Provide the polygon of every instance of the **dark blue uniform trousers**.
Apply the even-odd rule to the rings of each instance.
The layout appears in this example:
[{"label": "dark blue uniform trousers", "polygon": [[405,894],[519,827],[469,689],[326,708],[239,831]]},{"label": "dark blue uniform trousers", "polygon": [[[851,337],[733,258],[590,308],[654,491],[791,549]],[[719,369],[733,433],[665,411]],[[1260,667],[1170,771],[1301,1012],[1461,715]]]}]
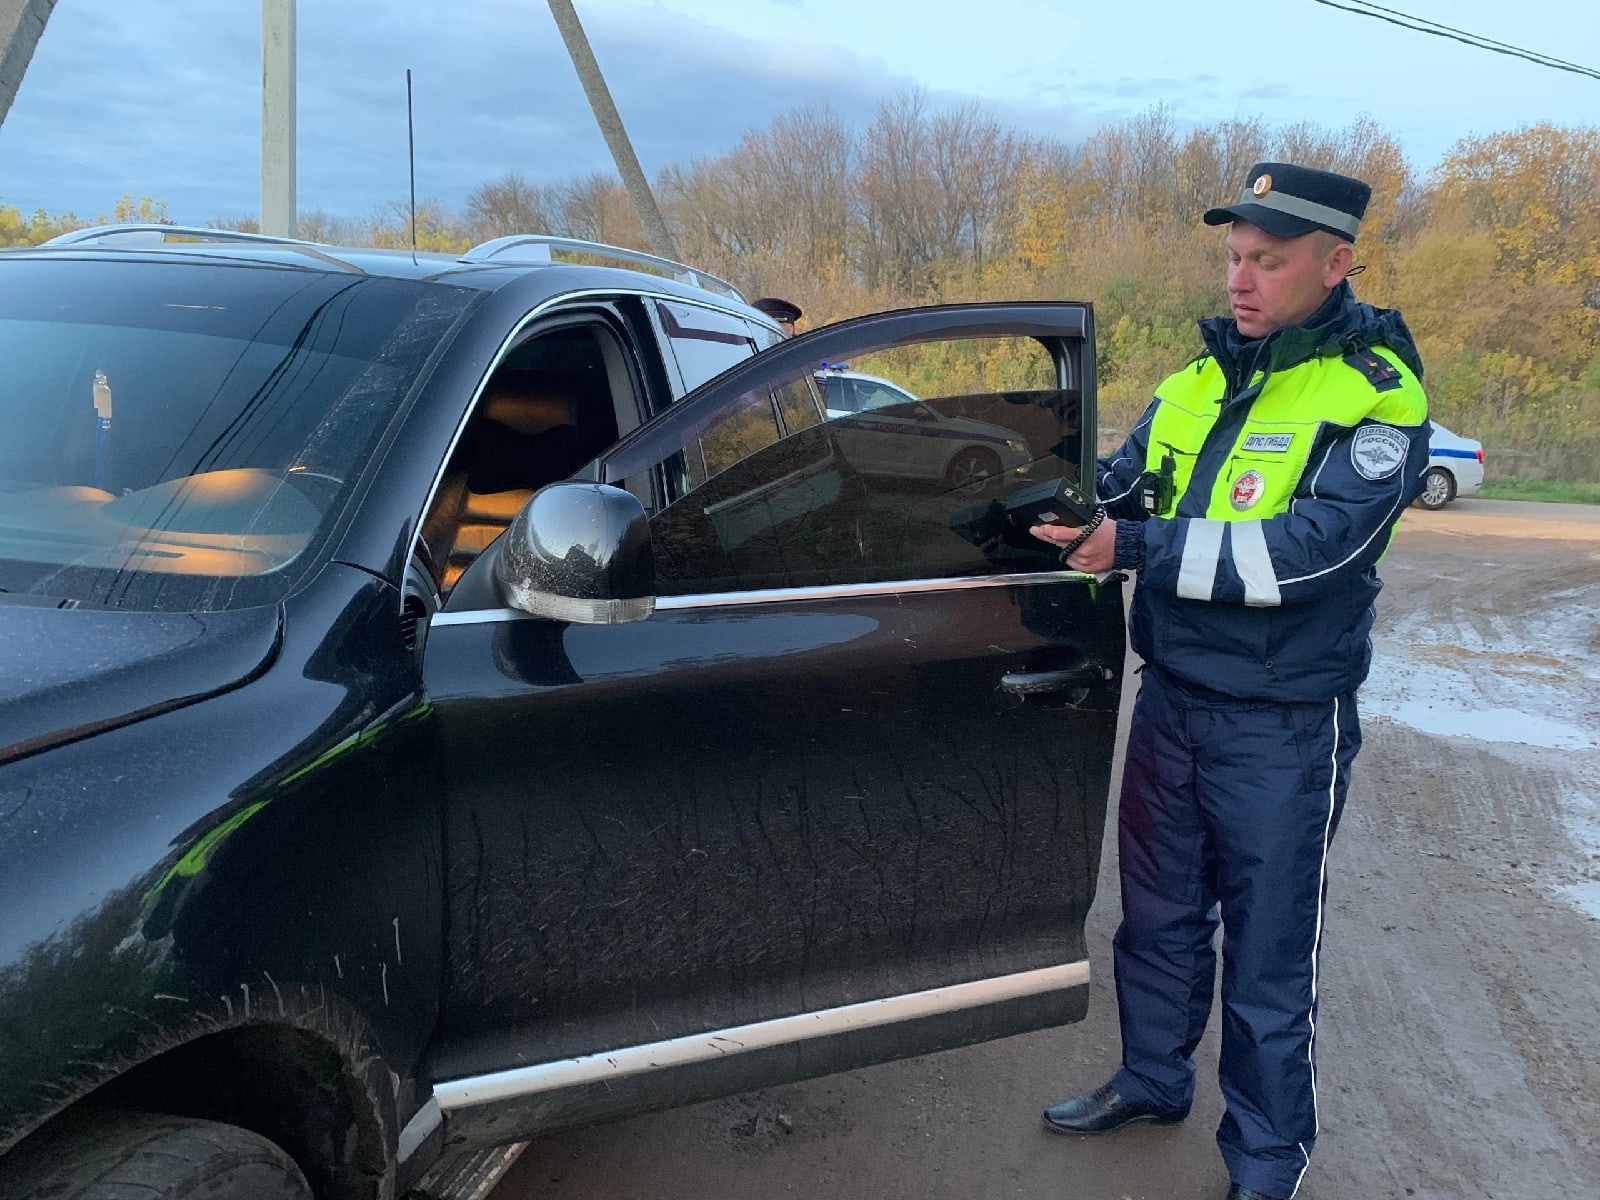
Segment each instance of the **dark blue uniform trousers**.
[{"label": "dark blue uniform trousers", "polygon": [[1360,736],[1354,694],[1312,703],[1250,702],[1191,687],[1154,667],[1145,669],[1132,720],[1118,817],[1123,919],[1113,943],[1124,1060],[1112,1086],[1125,1099],[1176,1117],[1189,1111],[1194,1085],[1193,1053],[1209,1020],[1215,977],[1214,937],[1219,919],[1223,929],[1221,1087],[1227,1108],[1216,1137],[1232,1181],[1272,1197],[1293,1197],[1309,1159],[1318,1129],[1315,1056],[1319,953],[1324,924],[1328,852],[1339,821]]}]

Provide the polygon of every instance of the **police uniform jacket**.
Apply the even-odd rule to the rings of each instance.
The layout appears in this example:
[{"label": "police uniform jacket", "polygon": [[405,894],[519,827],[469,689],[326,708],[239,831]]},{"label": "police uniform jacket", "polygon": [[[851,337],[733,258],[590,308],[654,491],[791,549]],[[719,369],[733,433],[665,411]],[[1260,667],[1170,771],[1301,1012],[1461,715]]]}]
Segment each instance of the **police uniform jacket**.
[{"label": "police uniform jacket", "polygon": [[[1164,381],[1120,450],[1098,463],[1097,492],[1118,522],[1115,567],[1140,571],[1130,619],[1132,645],[1146,662],[1200,687],[1244,699],[1307,703],[1355,691],[1368,674],[1374,601],[1381,587],[1376,568],[1402,510],[1421,491],[1430,431],[1416,347],[1399,313],[1357,302],[1343,282],[1309,320],[1255,341],[1243,340],[1231,318],[1200,322],[1206,352]],[[1143,472],[1159,470],[1169,458],[1177,499],[1165,515],[1147,514],[1136,482]]]}]

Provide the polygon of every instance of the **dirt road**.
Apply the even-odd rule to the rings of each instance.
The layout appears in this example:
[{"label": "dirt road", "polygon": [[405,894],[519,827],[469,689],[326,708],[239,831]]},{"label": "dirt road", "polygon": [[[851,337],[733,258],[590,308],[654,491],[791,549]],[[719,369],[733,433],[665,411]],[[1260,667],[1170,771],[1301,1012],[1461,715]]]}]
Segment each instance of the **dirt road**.
[{"label": "dirt road", "polygon": [[[1385,565],[1374,673],[1361,698],[1366,742],[1334,855],[1319,1037],[1321,1141],[1300,1195],[1310,1200],[1390,1198],[1596,1200],[1600,1191],[1600,508],[1463,500],[1436,514],[1411,510]],[[751,1197],[1058,1197],[1076,1200],[1220,1200],[1228,1182],[1212,1141],[1222,1104],[1215,1088],[1216,1020],[1200,1052],[1202,1083],[1192,1117],[1179,1128],[1136,1128],[1104,1139],[1056,1137],[1039,1127],[1039,1109],[1109,1076],[1119,1058],[1108,944],[1119,915],[1111,839],[1090,930],[1095,986],[1089,1019],[1079,1025],[545,1139],[530,1147],[493,1200],[747,1200]]]}]

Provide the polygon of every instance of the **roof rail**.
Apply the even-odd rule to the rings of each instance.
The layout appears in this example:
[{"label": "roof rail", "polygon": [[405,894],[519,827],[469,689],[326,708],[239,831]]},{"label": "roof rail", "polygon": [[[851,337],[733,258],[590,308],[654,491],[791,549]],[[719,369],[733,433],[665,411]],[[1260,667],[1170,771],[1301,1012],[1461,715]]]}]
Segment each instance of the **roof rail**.
[{"label": "roof rail", "polygon": [[313,258],[344,271],[364,274],[359,267],[326,253],[326,245],[300,239],[224,229],[163,224],[130,223],[96,226],[67,232],[41,243],[47,246],[94,246],[127,243],[130,248],[168,245],[170,238],[180,239],[179,244],[198,242],[234,243],[241,242],[267,247],[281,247]]},{"label": "roof rail", "polygon": [[45,245],[97,244],[115,240],[126,240],[141,244],[164,244],[168,236],[205,241],[242,241],[264,243],[284,243],[298,245],[317,245],[300,239],[208,227],[196,227],[159,223],[130,223],[97,226],[70,231],[48,240]]},{"label": "roof rail", "polygon": [[482,263],[492,261],[525,262],[552,262],[554,250],[615,260],[664,272],[670,277],[693,286],[718,292],[743,303],[745,298],[734,285],[718,277],[687,265],[641,251],[578,239],[544,235],[512,235],[494,239],[475,246],[462,256],[462,262]]}]

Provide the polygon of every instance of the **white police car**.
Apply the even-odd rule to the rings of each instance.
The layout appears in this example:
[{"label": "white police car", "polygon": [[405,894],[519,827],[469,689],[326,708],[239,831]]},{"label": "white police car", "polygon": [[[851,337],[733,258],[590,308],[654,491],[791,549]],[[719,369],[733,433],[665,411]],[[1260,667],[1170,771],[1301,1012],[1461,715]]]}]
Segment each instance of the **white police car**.
[{"label": "white police car", "polygon": [[1424,490],[1415,503],[1426,509],[1437,510],[1458,496],[1476,492],[1482,484],[1484,475],[1484,451],[1480,442],[1456,435],[1435,421],[1432,427],[1429,462],[1424,478]]},{"label": "white police car", "polygon": [[814,374],[824,397],[828,418],[839,423],[840,443],[856,468],[866,474],[884,474],[941,481],[951,489],[969,495],[981,494],[996,480],[1009,473],[1026,474],[1033,455],[1022,433],[985,422],[946,415],[888,379],[847,369],[844,365],[828,365]]}]

